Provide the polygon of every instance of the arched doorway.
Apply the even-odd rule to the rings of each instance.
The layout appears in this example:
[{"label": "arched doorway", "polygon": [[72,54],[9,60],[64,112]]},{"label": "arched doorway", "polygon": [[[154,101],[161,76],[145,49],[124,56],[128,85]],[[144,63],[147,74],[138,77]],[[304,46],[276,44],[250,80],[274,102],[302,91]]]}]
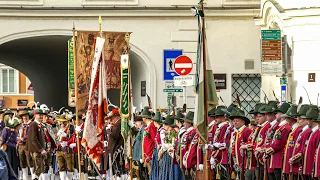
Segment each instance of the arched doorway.
[{"label": "arched doorway", "polygon": [[[0,39],[0,62],[10,66],[25,74],[32,82],[34,90],[34,100],[46,104],[50,107],[57,109],[61,107],[68,107],[68,74],[67,70],[68,65],[67,54],[67,40],[71,38],[71,36],[61,35],[45,35],[38,33],[42,36],[31,36],[35,33],[27,34],[27,33],[23,35],[28,38],[21,38],[21,35],[11,38],[8,37]],[[140,91],[139,85],[141,81],[148,81],[147,88],[149,88],[152,80],[150,79],[155,78],[155,70],[151,71],[150,69],[143,59],[136,52],[133,51],[129,53],[132,60],[132,79],[134,91],[134,99],[135,105],[142,103],[145,104],[146,99],[140,98],[138,91]],[[120,94],[119,90],[109,90],[108,95],[113,104],[119,104],[119,100]],[[132,49],[138,50],[138,48],[133,45]],[[150,87],[148,94],[152,93]],[[150,72],[154,72],[154,74],[150,76]],[[51,31],[50,34],[54,34]]]}]

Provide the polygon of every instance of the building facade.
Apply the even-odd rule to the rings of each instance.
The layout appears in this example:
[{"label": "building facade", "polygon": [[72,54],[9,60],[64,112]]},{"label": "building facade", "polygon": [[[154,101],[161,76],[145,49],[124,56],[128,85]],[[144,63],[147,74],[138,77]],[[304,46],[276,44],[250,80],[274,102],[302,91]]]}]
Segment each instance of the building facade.
[{"label": "building facade", "polygon": [[34,99],[33,94],[32,86],[30,81],[24,74],[13,68],[9,66],[3,65],[5,64],[0,64],[0,108],[5,109],[14,109],[16,108],[21,109],[26,107],[28,103]]},{"label": "building facade", "polygon": [[[0,47],[7,43],[21,39],[48,36],[66,36],[71,37],[73,24],[77,30],[99,30],[98,15],[102,16],[103,21],[102,26],[103,31],[113,31],[132,32],[130,41],[131,47],[131,60],[133,91],[133,102],[136,107],[147,104],[147,96],[140,96],[143,88],[151,98],[154,108],[162,108],[167,106],[167,93],[162,90],[166,88],[163,71],[163,53],[165,49],[182,49],[184,54],[190,57],[194,63],[196,62],[198,25],[197,18],[192,15],[190,7],[197,6],[198,0],[164,0],[160,1],[150,0],[66,0],[62,1],[56,0],[19,0],[15,1],[5,0],[0,0]],[[218,95],[223,98],[225,104],[231,103],[239,93],[242,101],[252,103],[260,101],[261,76],[260,39],[260,27],[255,24],[255,18],[259,17],[261,1],[257,0],[207,0],[206,5],[206,21],[207,43],[209,54],[209,60],[214,73],[225,75],[225,88],[219,90]],[[194,109],[194,95],[192,87],[187,87],[186,92],[187,108]],[[22,72],[28,75],[34,84],[36,97],[38,85],[37,78],[43,78],[43,76],[29,76],[26,71],[18,68]],[[177,106],[182,107],[184,93],[175,93],[177,100]],[[5,52],[0,53],[0,58],[15,59],[12,55]],[[141,87],[142,81],[146,82],[146,87]],[[40,102],[47,103],[51,106],[50,102]]]}]

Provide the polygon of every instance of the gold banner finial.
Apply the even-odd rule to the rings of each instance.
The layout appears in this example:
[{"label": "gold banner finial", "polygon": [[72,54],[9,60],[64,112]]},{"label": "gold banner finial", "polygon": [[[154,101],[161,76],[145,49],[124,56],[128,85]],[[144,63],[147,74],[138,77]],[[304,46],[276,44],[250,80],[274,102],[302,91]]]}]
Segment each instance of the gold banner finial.
[{"label": "gold banner finial", "polygon": [[99,25],[100,34],[102,37],[102,19],[100,15],[99,17],[99,21],[98,19]]}]

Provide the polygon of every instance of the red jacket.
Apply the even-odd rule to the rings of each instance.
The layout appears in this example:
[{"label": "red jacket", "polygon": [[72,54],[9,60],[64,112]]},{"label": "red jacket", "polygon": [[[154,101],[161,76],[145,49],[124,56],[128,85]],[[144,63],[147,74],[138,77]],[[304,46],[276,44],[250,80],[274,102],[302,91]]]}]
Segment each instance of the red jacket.
[{"label": "red jacket", "polygon": [[[233,147],[232,151],[235,156],[236,164],[237,165],[238,165],[241,170],[243,168],[241,167],[246,167],[246,162],[243,162],[243,159],[246,159],[246,155],[244,154],[244,152],[242,156],[240,150],[241,145],[246,144],[248,141],[249,137],[252,132],[253,131],[249,128],[245,126],[241,128],[240,128],[238,132],[235,131],[234,136],[235,134],[235,140],[232,147]],[[243,158],[244,155],[245,157]]]},{"label": "red jacket", "polygon": [[275,133],[273,137],[272,142],[270,146],[274,151],[271,155],[270,160],[270,168],[274,168],[272,169],[278,168],[282,168],[283,160],[283,156],[284,150],[288,136],[291,130],[291,126],[289,125],[287,121],[279,123],[279,127]]},{"label": "red jacket", "polygon": [[186,165],[185,168],[189,169],[194,167],[198,164],[203,164],[197,162],[198,158],[197,157],[199,154],[198,142],[199,140],[199,134],[197,133],[195,133],[192,139],[190,144],[189,145],[187,152],[185,153],[183,157],[184,161],[186,161]]},{"label": "red jacket", "polygon": [[[278,127],[279,123],[277,121],[273,126],[268,129],[267,134],[264,145],[263,144],[263,148],[265,148],[265,149],[270,147],[271,145],[272,140],[274,135],[276,131],[279,127],[279,125]],[[270,167],[270,158],[267,158],[267,163],[268,173],[271,173],[275,171],[271,168]],[[261,156],[262,158],[262,155]]]},{"label": "red jacket", "polygon": [[304,152],[303,165],[303,170],[302,174],[307,175],[308,175],[312,174],[314,166],[314,161],[315,157],[316,149],[318,145],[320,136],[320,132],[317,128],[317,130],[311,132],[310,136],[306,144],[306,147]]},{"label": "red jacket", "polygon": [[142,144],[143,150],[143,160],[144,162],[148,162],[152,160],[152,156],[155,146],[155,137],[157,132],[157,128],[155,127],[154,122],[152,122],[146,127],[145,127],[143,139],[143,146]]},{"label": "red jacket", "polygon": [[318,178],[320,177],[320,145],[319,147],[320,142],[319,140],[316,151],[315,164],[315,177]]},{"label": "red jacket", "polygon": [[[309,136],[312,130],[310,129],[312,128],[307,128],[307,129],[301,132],[298,137],[295,145],[294,148],[293,152],[292,157],[297,155],[299,154],[303,155],[301,157],[305,156],[303,154],[305,150],[305,144],[306,142],[309,138]],[[294,167],[298,167],[299,169],[299,165],[302,163],[300,158],[299,160],[295,161],[292,166]]]},{"label": "red jacket", "polygon": [[[183,134],[181,144],[181,149],[180,153],[181,152],[180,156],[184,157],[182,159],[187,158],[186,154],[188,153],[190,147],[195,135],[197,134],[196,129],[192,128],[188,128],[190,129],[187,129],[186,133]],[[180,162],[180,166],[181,164],[182,168],[185,168],[185,165],[184,167],[183,162]],[[194,155],[196,156],[196,152]],[[184,159],[186,160],[188,159]]]},{"label": "red jacket", "polygon": [[295,127],[289,135],[287,141],[284,153],[284,157],[282,171],[283,169],[282,173],[287,174],[294,173],[298,173],[299,167],[300,166],[296,166],[290,165],[293,167],[290,167],[289,160],[292,157],[295,144],[297,140],[299,134],[301,133],[302,129],[301,127]]},{"label": "red jacket", "polygon": [[[218,142],[216,143],[223,143],[224,141],[226,130],[228,127],[229,126],[227,122],[222,125],[219,124],[217,129],[216,130],[213,141],[214,143]],[[217,149],[212,152],[212,156],[219,162],[221,162],[222,156],[222,151],[218,149]]]},{"label": "red jacket", "polygon": [[224,142],[226,145],[226,149],[224,149],[222,155],[221,164],[225,165],[231,165],[229,166],[234,167],[230,164],[229,164],[228,159],[229,159],[228,155],[229,157],[229,152],[228,152],[230,145],[230,141],[232,133],[233,133],[234,129],[233,127],[229,126],[227,130],[226,131]]}]

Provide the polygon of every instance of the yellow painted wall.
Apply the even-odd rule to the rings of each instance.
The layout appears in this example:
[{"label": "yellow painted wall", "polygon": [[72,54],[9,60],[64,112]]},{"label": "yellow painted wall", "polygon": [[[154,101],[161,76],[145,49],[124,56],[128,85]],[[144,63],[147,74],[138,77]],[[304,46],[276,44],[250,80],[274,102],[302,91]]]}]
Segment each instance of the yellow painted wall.
[{"label": "yellow painted wall", "polygon": [[22,109],[26,107],[27,106],[17,106],[18,102],[18,100],[28,100],[28,102],[33,101],[34,101],[34,96],[32,95],[13,95],[15,96],[11,95],[11,96],[0,95],[0,100],[5,99],[5,103],[3,107],[0,108],[17,108]]},{"label": "yellow painted wall", "polygon": [[27,91],[26,85],[27,81],[26,83],[26,77],[23,73],[19,72],[19,93],[25,94]]}]

